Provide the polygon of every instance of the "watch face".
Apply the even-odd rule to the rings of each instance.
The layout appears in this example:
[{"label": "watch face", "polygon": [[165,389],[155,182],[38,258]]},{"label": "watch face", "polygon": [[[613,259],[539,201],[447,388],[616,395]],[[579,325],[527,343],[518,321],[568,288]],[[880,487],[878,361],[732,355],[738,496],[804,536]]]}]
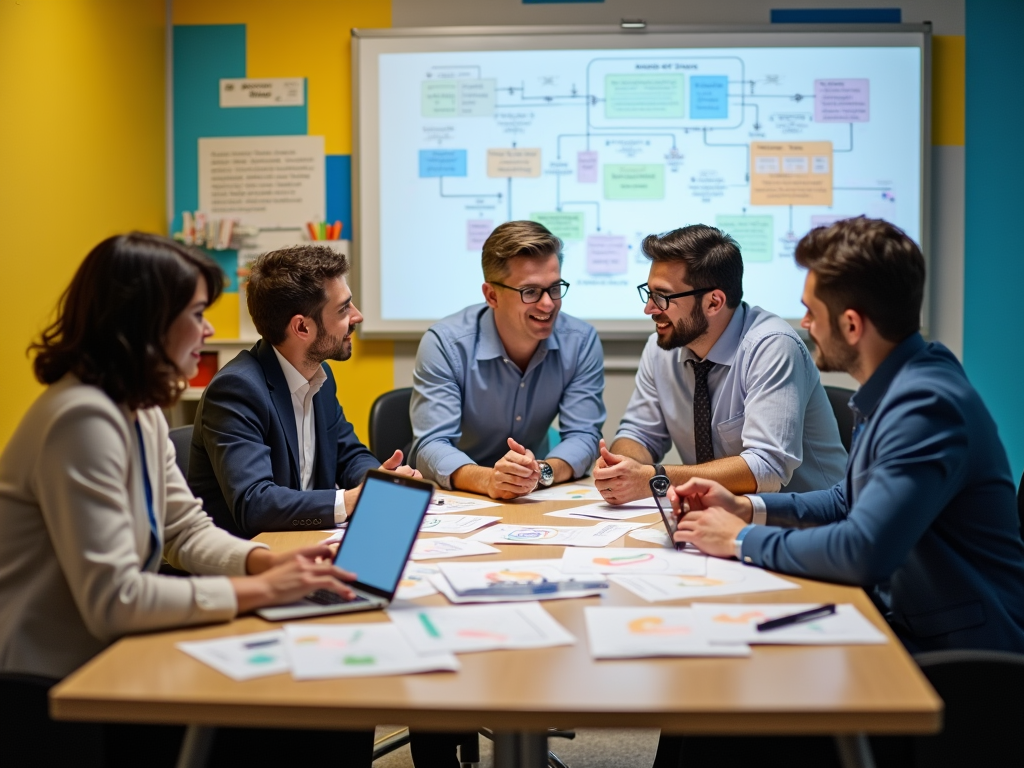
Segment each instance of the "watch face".
[{"label": "watch face", "polygon": [[551,485],[553,481],[553,470],[549,464],[545,462],[538,462],[541,472],[540,481],[541,485]]},{"label": "watch face", "polygon": [[656,475],[649,482],[652,492],[659,496],[665,496],[670,485],[670,482],[667,476],[663,475]]}]

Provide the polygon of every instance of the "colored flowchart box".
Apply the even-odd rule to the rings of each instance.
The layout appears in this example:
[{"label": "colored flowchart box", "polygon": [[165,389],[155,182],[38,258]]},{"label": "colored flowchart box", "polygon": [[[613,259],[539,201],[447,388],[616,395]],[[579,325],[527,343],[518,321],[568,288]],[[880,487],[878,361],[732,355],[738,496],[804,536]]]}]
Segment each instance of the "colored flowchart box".
[{"label": "colored flowchart box", "polygon": [[535,178],[541,176],[541,148],[499,148],[487,150],[487,176],[493,178]]},{"label": "colored flowchart box", "polygon": [[481,251],[486,240],[490,235],[494,228],[493,221],[489,219],[468,219],[466,229],[466,249],[469,251]]},{"label": "colored flowchart box", "polygon": [[493,117],[495,111],[496,97],[496,79],[471,79],[457,81],[459,85],[457,111],[459,117]]},{"label": "colored flowchart box", "polygon": [[592,275],[608,275],[623,274],[628,271],[628,245],[625,236],[611,235],[591,235],[586,238],[586,271]]},{"label": "colored flowchart box", "polygon": [[577,181],[580,183],[598,183],[598,152],[587,150],[577,152]]},{"label": "colored flowchart box", "polygon": [[744,263],[760,263],[771,262],[773,254],[774,217],[765,215],[716,215],[716,226],[734,238],[739,244]]},{"label": "colored flowchart box", "polygon": [[695,75],[690,77],[690,119],[728,119],[728,76]]},{"label": "colored flowchart box", "polygon": [[653,74],[609,74],[605,76],[605,117],[610,119],[681,118],[685,116],[684,106],[685,76],[681,74]]},{"label": "colored flowchart box", "polygon": [[664,164],[611,164],[604,166],[604,197],[609,200],[627,200],[664,199],[665,189]]},{"label": "colored flowchart box", "polygon": [[467,151],[459,149],[427,149],[419,151],[419,178],[448,177],[467,177]]},{"label": "colored flowchart box", "polygon": [[458,113],[458,84],[454,81],[424,80],[421,87],[421,112],[423,117],[455,117]]},{"label": "colored flowchart box", "polygon": [[833,149],[831,142],[753,142],[750,146],[751,178],[751,205],[832,205],[833,193],[832,157]]},{"label": "colored flowchart box", "polygon": [[814,80],[815,104],[814,121],[819,122],[848,123],[869,121],[870,111],[870,93],[869,80],[865,78],[855,78],[851,79],[824,79]]},{"label": "colored flowchart box", "polygon": [[584,214],[580,212],[565,212],[554,211],[550,212],[535,212],[530,214],[529,219],[545,226],[556,236],[563,240],[582,240],[584,236]]}]

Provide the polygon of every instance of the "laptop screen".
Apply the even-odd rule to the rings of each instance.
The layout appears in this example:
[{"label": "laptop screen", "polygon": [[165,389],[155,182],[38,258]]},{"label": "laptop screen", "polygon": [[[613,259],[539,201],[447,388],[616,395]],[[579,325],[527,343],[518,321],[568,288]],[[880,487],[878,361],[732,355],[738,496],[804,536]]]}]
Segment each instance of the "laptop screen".
[{"label": "laptop screen", "polygon": [[369,473],[367,477],[335,562],[338,567],[356,574],[359,583],[393,596],[432,495],[432,488],[426,484],[407,485],[391,477]]}]

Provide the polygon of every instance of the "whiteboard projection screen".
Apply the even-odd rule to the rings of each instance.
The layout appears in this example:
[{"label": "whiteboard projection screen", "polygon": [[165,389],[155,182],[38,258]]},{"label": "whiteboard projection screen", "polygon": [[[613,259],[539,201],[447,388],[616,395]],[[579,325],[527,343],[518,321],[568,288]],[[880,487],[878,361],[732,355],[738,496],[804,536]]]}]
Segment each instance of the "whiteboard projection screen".
[{"label": "whiteboard projection screen", "polygon": [[926,26],[802,27],[654,28],[640,34],[597,28],[530,28],[354,30],[355,157],[354,161],[355,254],[364,336],[415,338],[437,320],[482,299],[481,246],[493,228],[508,220],[529,219],[541,222],[564,241],[562,277],[571,284],[561,310],[593,323],[604,338],[644,337],[652,331],[635,287],[646,281],[650,264],[641,251],[642,238],[697,222],[717,226],[737,239],[744,257],[744,299],[794,322],[802,316],[803,273],[792,258],[797,241],[812,228],[855,215],[883,218],[903,228],[927,252],[930,27]]}]

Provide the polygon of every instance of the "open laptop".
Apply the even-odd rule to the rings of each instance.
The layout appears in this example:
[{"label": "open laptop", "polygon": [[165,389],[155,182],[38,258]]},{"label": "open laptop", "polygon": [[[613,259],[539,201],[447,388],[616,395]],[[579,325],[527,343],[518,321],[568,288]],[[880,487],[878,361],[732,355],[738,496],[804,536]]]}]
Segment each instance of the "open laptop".
[{"label": "open laptop", "polygon": [[382,609],[392,601],[431,500],[434,488],[431,483],[372,469],[367,474],[334,563],[340,568],[356,574],[357,579],[349,585],[357,596],[348,601],[329,590],[319,590],[292,604],[258,609],[256,613],[268,621],[279,621],[330,614]]}]

